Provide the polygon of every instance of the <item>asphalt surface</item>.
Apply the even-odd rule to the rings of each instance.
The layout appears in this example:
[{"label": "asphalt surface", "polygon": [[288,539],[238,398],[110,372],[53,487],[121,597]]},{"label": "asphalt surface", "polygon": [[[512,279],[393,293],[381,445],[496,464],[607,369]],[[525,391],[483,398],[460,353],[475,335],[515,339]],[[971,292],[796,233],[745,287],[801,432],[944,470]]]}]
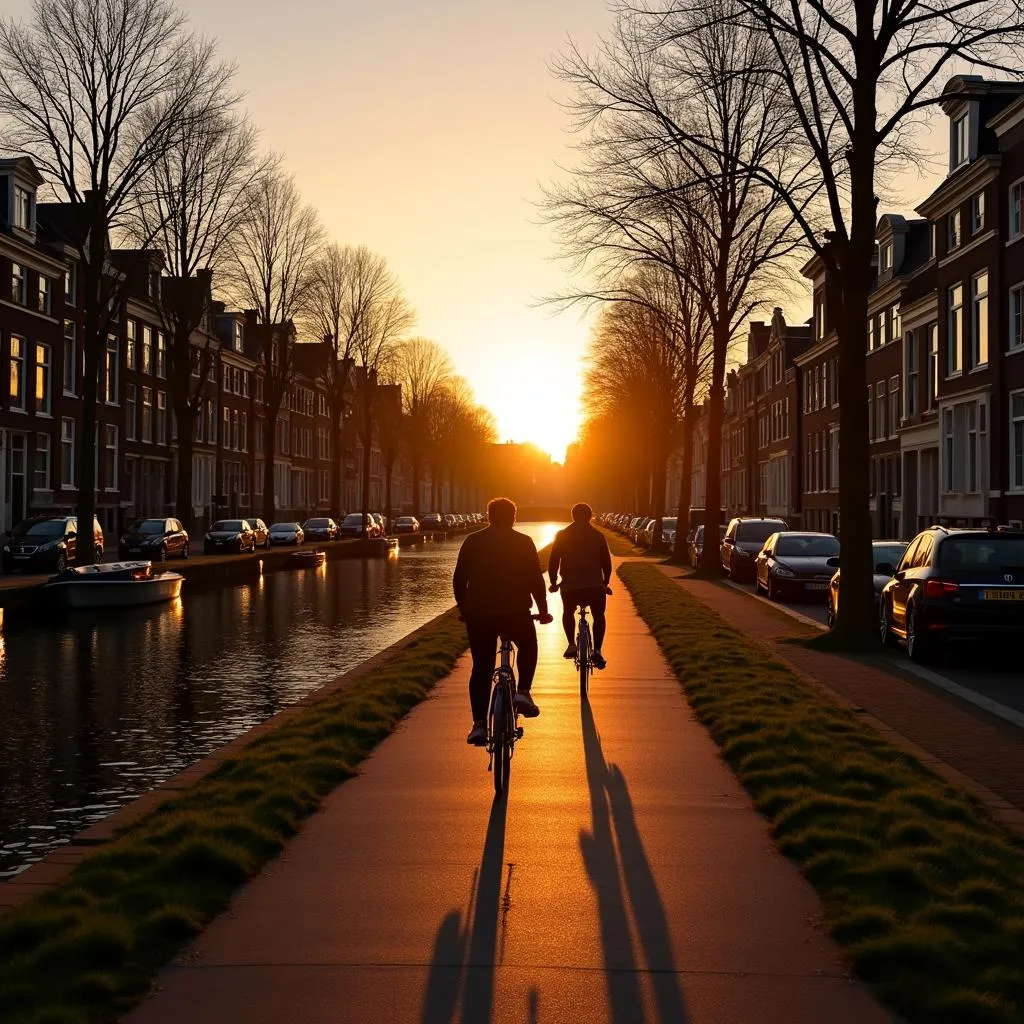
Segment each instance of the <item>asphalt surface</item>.
[{"label": "asphalt surface", "polygon": [[419,1022],[423,1024],[545,1024],[670,1022],[676,1024],[879,1024],[891,1021],[860,984],[850,981],[838,952],[821,927],[821,907],[809,886],[773,846],[768,830],[695,717],[621,585],[609,603],[608,669],[595,678],[589,702],[582,702],[572,664],[563,660],[558,599],[551,603],[557,622],[540,630],[540,665],[534,692],[542,716],[524,723],[526,737],[516,746],[508,797],[495,800],[484,752],[464,744],[469,724],[466,659],[367,761],[360,776],[340,786],[279,857],[238,894],[231,907],[156,981],[152,996],[126,1019],[131,1024]]}]

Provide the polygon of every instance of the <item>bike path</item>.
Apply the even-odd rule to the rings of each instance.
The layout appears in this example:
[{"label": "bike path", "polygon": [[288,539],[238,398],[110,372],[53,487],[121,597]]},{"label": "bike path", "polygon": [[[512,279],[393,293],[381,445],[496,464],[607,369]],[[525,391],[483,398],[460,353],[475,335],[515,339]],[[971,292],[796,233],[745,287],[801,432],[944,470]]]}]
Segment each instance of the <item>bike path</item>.
[{"label": "bike path", "polygon": [[534,694],[543,711],[515,749],[508,799],[495,801],[484,752],[466,746],[468,658],[364,765],[362,775],[340,786],[283,852],[157,982],[155,993],[126,1019],[132,1024],[421,1022],[425,1024],[692,1022],[696,1024],[878,1024],[890,1020],[860,984],[849,981],[837,950],[820,927],[820,904],[796,870],[774,850],[768,830],[694,718],[623,586],[609,602],[608,669],[594,679],[589,704],[581,703],[573,664],[563,661],[558,598],[551,603],[557,622],[540,630],[541,658]]}]

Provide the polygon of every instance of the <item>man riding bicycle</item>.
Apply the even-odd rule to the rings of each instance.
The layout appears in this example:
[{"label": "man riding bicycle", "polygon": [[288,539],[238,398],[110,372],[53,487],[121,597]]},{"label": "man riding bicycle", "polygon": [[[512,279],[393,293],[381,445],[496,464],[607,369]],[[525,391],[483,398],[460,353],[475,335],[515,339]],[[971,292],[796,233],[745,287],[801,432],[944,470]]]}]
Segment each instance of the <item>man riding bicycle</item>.
[{"label": "man riding bicycle", "polygon": [[468,744],[482,746],[487,742],[486,718],[498,637],[507,635],[518,648],[519,682],[513,703],[517,712],[528,718],[537,716],[540,712],[530,693],[538,658],[537,635],[531,615],[532,603],[536,601],[542,624],[551,622],[537,549],[529,537],[513,529],[517,512],[515,504],[507,498],[495,498],[487,506],[488,527],[467,537],[460,550],[453,578],[454,596],[467,627],[473,665],[469,684],[473,726],[467,738]]},{"label": "man riding bicycle", "polygon": [[[578,606],[589,606],[592,612],[594,631],[594,650],[592,660],[595,668],[604,669],[607,665],[602,653],[602,645],[606,630],[606,596],[611,592],[608,586],[612,573],[611,557],[605,535],[591,525],[592,509],[587,503],[577,503],[571,510],[573,522],[557,534],[550,553],[548,568],[551,592],[561,589],[563,608],[562,623],[568,644],[564,654],[565,659],[575,659],[578,653],[574,637],[574,615]],[[558,569],[561,568],[562,580],[558,585]]]}]

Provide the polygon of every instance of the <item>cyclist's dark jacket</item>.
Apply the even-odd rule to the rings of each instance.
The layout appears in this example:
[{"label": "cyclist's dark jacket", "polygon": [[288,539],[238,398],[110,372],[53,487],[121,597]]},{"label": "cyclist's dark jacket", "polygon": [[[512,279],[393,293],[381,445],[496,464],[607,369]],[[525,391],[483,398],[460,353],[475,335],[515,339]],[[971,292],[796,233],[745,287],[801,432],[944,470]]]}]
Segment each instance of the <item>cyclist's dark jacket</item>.
[{"label": "cyclist's dark jacket", "polygon": [[557,534],[550,553],[548,571],[552,583],[556,582],[560,567],[562,576],[561,587],[564,592],[574,592],[601,589],[608,584],[612,574],[612,562],[606,538],[601,532],[588,523],[578,523],[574,522]]},{"label": "cyclist's dark jacket", "polygon": [[497,616],[520,616],[529,614],[535,599],[540,612],[546,611],[546,594],[537,551],[531,538],[510,528],[492,525],[465,538],[459,554],[453,578],[454,596],[464,617]]}]

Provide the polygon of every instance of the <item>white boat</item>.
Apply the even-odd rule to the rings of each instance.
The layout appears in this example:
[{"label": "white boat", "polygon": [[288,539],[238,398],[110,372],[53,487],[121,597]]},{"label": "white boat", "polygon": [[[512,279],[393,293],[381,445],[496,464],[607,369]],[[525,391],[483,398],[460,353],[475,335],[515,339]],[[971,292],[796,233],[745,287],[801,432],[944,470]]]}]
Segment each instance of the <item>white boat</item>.
[{"label": "white boat", "polygon": [[49,579],[43,589],[47,596],[66,607],[83,608],[138,606],[174,600],[179,596],[184,577],[176,572],[153,573],[152,562],[146,561],[99,564],[67,569]]}]

